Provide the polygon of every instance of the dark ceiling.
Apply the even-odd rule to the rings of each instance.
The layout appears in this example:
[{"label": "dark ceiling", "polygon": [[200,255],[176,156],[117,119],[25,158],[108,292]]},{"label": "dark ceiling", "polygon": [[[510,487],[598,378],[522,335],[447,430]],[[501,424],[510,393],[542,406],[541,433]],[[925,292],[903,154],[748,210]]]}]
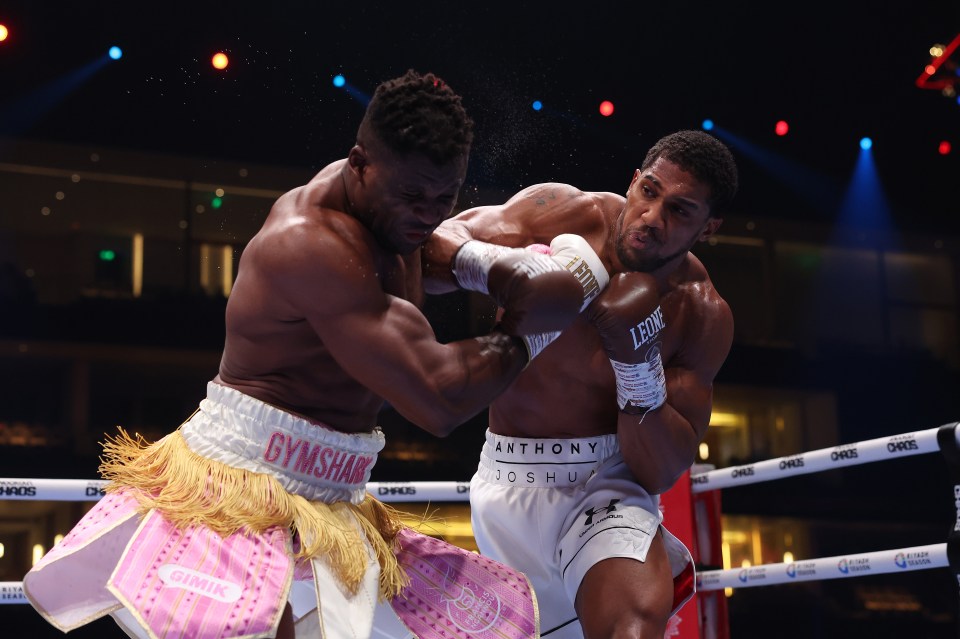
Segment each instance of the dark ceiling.
[{"label": "dark ceiling", "polygon": [[[649,3],[443,2],[329,2],[211,3],[174,1],[161,3],[29,0],[0,5],[0,20],[12,33],[0,47],[0,135],[313,168],[346,154],[363,111],[360,102],[330,82],[339,71],[355,89],[370,94],[377,83],[411,68],[438,73],[460,92],[478,128],[469,177],[470,186],[513,190],[536,181],[567,181],[585,189],[622,191],[647,148],[661,135],[712,118],[738,154],[742,175],[738,214],[830,221],[859,155],[858,139],[867,134],[874,139],[873,156],[898,229],[934,233],[960,233],[960,104],[914,85],[934,43],[949,43],[960,31],[960,4],[955,0],[907,2],[821,0],[787,3],[678,2]],[[63,95],[68,79],[116,44],[124,49],[123,59],[103,66]],[[227,71],[215,72],[208,60],[218,49],[231,55]],[[617,105],[612,118],[600,117],[596,107],[605,98]],[[777,119],[787,119],[791,132],[781,139],[772,132]],[[940,140],[951,141],[956,150],[944,157],[936,151]],[[545,103],[541,113],[529,108],[535,98]]]}]

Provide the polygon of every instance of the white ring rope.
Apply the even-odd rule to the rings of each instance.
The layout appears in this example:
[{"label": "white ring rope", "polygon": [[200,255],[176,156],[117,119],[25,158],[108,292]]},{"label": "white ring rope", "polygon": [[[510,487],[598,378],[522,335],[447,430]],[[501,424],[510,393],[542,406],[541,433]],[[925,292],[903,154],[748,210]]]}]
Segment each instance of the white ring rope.
[{"label": "white ring rope", "polygon": [[948,567],[947,543],[796,561],[788,563],[775,563],[737,569],[704,571],[697,574],[697,591],[703,591],[771,585],[804,581],[814,581]]},{"label": "white ring rope", "polygon": [[[804,560],[787,563],[766,564],[738,569],[702,571],[697,573],[697,591],[712,591],[727,588],[739,588],[856,577],[948,567],[947,543]],[[22,582],[0,582],[0,604],[28,604],[22,588]]]},{"label": "white ring rope", "polygon": [[[941,427],[927,430],[879,438],[772,459],[752,464],[724,468],[691,476],[691,489],[694,494],[728,487],[769,481],[786,477],[915,455],[939,452],[938,433]],[[954,438],[960,446],[960,431],[953,422]]]},{"label": "white ring rope", "polygon": [[[97,501],[105,494],[104,489],[108,482],[104,480],[49,479],[37,478],[0,478],[0,500],[63,501]],[[366,490],[383,502],[460,502],[469,500],[469,482],[451,481],[439,481],[435,482],[368,482]]]},{"label": "white ring rope", "polygon": [[[699,493],[733,486],[764,482],[791,476],[939,451],[938,434],[940,427],[827,448],[746,465],[737,466],[691,475],[692,493]],[[103,495],[104,480],[45,479],[38,478],[0,478],[0,500],[98,501]],[[460,502],[469,500],[469,482],[443,481],[439,482],[369,482],[367,490],[385,502],[445,501]],[[954,438],[960,447],[960,430],[954,422]]]},{"label": "white ring rope", "polygon": [[[691,492],[698,493],[739,485],[769,481],[785,477],[939,451],[938,431],[952,427],[954,443],[960,448],[960,431],[956,422],[938,428],[869,440],[733,467],[691,475]],[[755,566],[741,569],[702,571],[697,576],[697,590],[704,591],[833,579],[948,567],[947,543]],[[96,501],[102,498],[107,481],[102,480],[0,478],[0,500]],[[460,502],[469,500],[469,482],[443,481],[439,482],[369,482],[366,490],[385,502]],[[28,603],[20,582],[0,582],[0,605]],[[960,526],[960,505],[958,505],[958,526]]]}]

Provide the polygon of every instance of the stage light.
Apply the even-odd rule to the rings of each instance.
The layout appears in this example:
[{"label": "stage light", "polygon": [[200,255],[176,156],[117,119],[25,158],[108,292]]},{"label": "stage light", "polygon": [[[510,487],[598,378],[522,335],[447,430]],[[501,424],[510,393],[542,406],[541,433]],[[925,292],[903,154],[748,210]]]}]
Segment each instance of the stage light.
[{"label": "stage light", "polygon": [[941,155],[947,155],[952,151],[952,147],[949,141],[941,141],[938,150]]},{"label": "stage light", "polygon": [[114,261],[116,257],[116,253],[112,250],[107,249],[99,251],[98,256],[101,261],[110,262]]},{"label": "stage light", "polygon": [[212,58],[212,64],[216,69],[221,70],[225,69],[228,66],[229,62],[227,55],[221,52],[217,52]]},{"label": "stage light", "polygon": [[9,30],[8,29],[5,25],[1,24],[0,25],[0,42],[2,42],[6,40],[9,34]]},{"label": "stage light", "polygon": [[213,209],[217,209],[221,208],[223,201],[221,197],[214,197],[211,202],[211,206]]},{"label": "stage light", "polygon": [[370,103],[371,97],[359,90],[354,86],[347,82],[346,78],[341,74],[337,74],[332,79],[332,83],[335,87],[343,89],[348,94],[366,107]]},{"label": "stage light", "polygon": [[960,47],[960,33],[948,44],[935,43],[929,49],[931,58],[924,66],[922,72],[915,81],[916,86],[922,89],[933,90],[939,90],[943,96],[952,100],[957,97],[958,92],[956,88],[957,81],[955,74],[958,70],[954,54]]},{"label": "stage light", "polygon": [[789,130],[789,126],[787,122],[783,120],[781,120],[776,123],[775,128],[776,135],[781,136],[785,136]]},{"label": "stage light", "polygon": [[857,160],[839,207],[837,220],[834,232],[827,244],[836,245],[839,241],[840,229],[872,229],[885,232],[893,232],[891,206],[888,200],[877,168],[870,138],[865,137],[860,140],[861,150],[857,155]]},{"label": "stage light", "polygon": [[613,114],[614,110],[614,106],[612,102],[606,100],[601,102],[599,106],[599,111],[601,115],[607,117]]},{"label": "stage light", "polygon": [[114,60],[119,60],[122,56],[122,51],[120,47],[116,46],[111,46],[108,52],[110,58]]},{"label": "stage light", "polygon": [[534,101],[533,101],[531,107],[532,105],[533,110],[538,111],[540,111],[543,107],[542,101],[536,100]]},{"label": "stage light", "polygon": [[702,128],[707,131],[712,130],[714,127],[714,122],[710,119],[705,119],[702,123]]}]

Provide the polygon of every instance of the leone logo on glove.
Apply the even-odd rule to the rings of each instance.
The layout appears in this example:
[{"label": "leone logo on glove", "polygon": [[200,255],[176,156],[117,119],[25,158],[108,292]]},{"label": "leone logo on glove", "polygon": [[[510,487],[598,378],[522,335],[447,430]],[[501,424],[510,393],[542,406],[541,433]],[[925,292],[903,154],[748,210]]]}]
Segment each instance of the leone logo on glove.
[{"label": "leone logo on glove", "polygon": [[635,326],[629,329],[633,340],[634,350],[636,350],[658,337],[659,333],[666,326],[659,305],[650,315]]},{"label": "leone logo on glove", "polygon": [[574,275],[583,287],[584,305],[585,306],[602,291],[602,285],[591,269],[587,261],[582,257],[577,255],[564,267]]}]

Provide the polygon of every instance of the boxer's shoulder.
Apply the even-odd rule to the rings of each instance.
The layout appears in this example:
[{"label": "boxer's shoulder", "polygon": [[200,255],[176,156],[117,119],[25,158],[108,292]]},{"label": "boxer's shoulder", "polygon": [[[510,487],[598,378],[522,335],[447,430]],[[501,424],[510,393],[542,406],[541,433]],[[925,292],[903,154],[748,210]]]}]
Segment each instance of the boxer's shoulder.
[{"label": "boxer's shoulder", "polygon": [[618,204],[611,204],[613,194],[584,191],[571,185],[562,183],[543,183],[531,186],[519,192],[502,207],[501,215],[518,223],[527,233],[521,233],[526,240],[525,244],[537,243],[548,244],[559,234],[572,233],[585,237],[597,252],[601,248],[611,217],[610,211]]},{"label": "boxer's shoulder", "polygon": [[536,184],[526,188],[516,194],[507,204],[521,205],[525,208],[542,213],[547,212],[553,215],[574,214],[580,215],[591,214],[599,215],[606,196],[614,194],[599,193],[584,191],[570,184],[552,182]]},{"label": "boxer's shoulder", "polygon": [[684,299],[688,304],[726,307],[726,303],[717,290],[707,270],[701,261],[692,253],[688,252],[687,256],[675,273],[673,277],[669,278],[670,284],[669,290],[676,293],[677,297]]},{"label": "boxer's shoulder", "polygon": [[[685,363],[688,368],[695,369],[702,363],[715,363],[717,369],[729,350],[733,336],[733,315],[730,307],[717,290],[702,263],[689,253],[687,268],[681,268],[674,286],[661,297],[661,308],[668,325],[663,351],[670,357],[672,364]],[[716,372],[712,366],[708,366],[709,370]]]}]

